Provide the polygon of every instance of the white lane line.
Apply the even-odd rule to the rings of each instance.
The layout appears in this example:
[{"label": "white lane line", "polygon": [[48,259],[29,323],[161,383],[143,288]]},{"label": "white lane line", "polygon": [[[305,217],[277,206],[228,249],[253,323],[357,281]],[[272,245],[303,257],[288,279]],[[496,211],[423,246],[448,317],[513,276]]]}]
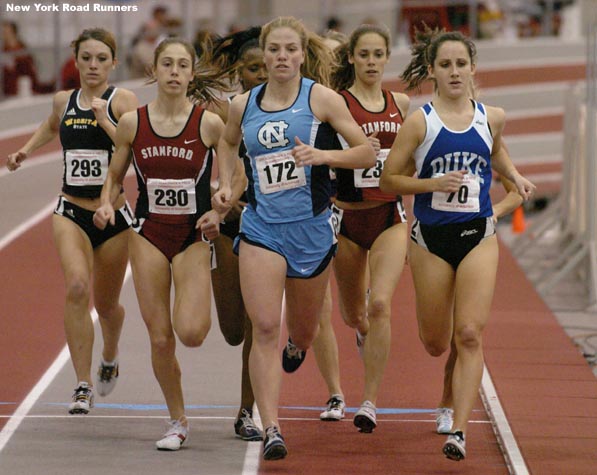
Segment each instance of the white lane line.
[{"label": "white lane line", "polygon": [[[19,406],[15,412],[10,418],[0,432],[0,454],[4,448],[25,418],[26,418],[30,410],[39,399],[42,394],[49,386],[70,358],[70,353],[66,344],[59,355]],[[125,275],[123,285],[128,281],[131,276],[131,268],[128,264]],[[95,324],[98,318],[97,312],[94,307],[90,312],[93,323]]]},{"label": "white lane line", "polygon": [[511,475],[529,475],[529,471],[508,421],[487,368],[485,365],[482,380],[480,393],[483,403],[492,422],[493,428],[502,451]]},{"label": "white lane line", "polygon": [[30,218],[16,227],[3,237],[0,240],[0,251],[14,240],[15,240],[20,236],[36,225],[52,213],[57,203],[53,201],[47,205]]},{"label": "white lane line", "polygon": [[[25,418],[25,417],[42,394],[47,388],[69,359],[70,354],[66,345],[55,360],[35,386],[25,398],[0,432],[0,454],[9,441]],[[97,314],[94,316],[97,318]]]},{"label": "white lane line", "polygon": [[[22,162],[21,168],[18,170],[21,170],[41,165],[61,159],[62,155],[60,151],[55,151],[44,154],[31,157]],[[8,175],[12,173],[8,168],[4,167],[0,169],[0,178]]]},{"label": "white lane line", "polygon": [[[41,395],[51,383],[69,359],[70,355],[67,345],[65,345],[61,352],[39,381],[25,398],[0,432],[0,453],[10,439]],[[43,220],[51,213],[55,206],[54,202],[45,207],[29,219],[14,229],[0,240],[0,250]],[[96,310],[92,309],[91,314],[94,324],[98,317]],[[125,281],[130,277],[130,265],[126,270]]]},{"label": "white lane line", "polygon": [[[262,451],[263,443],[248,443],[243,464],[243,469],[241,475],[257,475],[258,473],[260,456]],[[258,427],[262,427],[262,423],[259,412],[255,404],[254,406],[253,419]]]},{"label": "white lane line", "polygon": [[41,124],[32,124],[0,131],[0,140],[8,139],[24,135],[28,135],[33,133],[39,126]]}]

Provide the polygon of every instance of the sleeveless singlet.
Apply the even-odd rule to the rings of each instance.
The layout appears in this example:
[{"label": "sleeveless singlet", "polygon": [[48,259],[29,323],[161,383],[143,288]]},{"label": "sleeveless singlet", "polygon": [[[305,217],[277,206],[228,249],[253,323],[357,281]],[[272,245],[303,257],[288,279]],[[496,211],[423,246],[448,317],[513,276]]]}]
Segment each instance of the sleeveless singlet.
[{"label": "sleeveless singlet", "polygon": [[154,221],[170,224],[193,222],[211,208],[210,183],[213,154],[211,149],[204,144],[200,136],[200,126],[204,109],[198,106],[194,106],[182,131],[175,137],[164,137],[157,134],[152,128],[147,105],[137,109],[138,121],[137,131],[132,145],[133,161],[137,175],[139,195],[135,212],[137,218],[148,218]]},{"label": "sleeveless singlet", "polygon": [[[80,105],[81,89],[76,89],[72,93],[65,108],[60,124],[59,133],[61,143],[63,150],[63,181],[62,192],[76,197],[87,198],[96,198],[100,196],[102,187],[105,181],[114,145],[110,137],[99,125],[91,108],[83,109]],[[108,101],[107,113],[109,119],[114,125],[118,124],[111,109],[111,102],[117,89],[113,86],[109,86],[100,98]]]},{"label": "sleeveless singlet", "polygon": [[468,172],[458,193],[433,192],[415,195],[414,215],[422,224],[435,225],[466,222],[473,219],[493,216],[489,192],[492,180],[492,173],[490,160],[493,143],[493,139],[489,126],[485,108],[482,103],[471,101],[474,107],[474,115],[468,128],[462,131],[452,131],[445,126],[430,102],[422,107],[426,123],[426,134],[422,143],[416,150],[414,155],[418,177],[423,179],[441,175],[451,171],[466,169]]},{"label": "sleeveless singlet", "polygon": [[337,185],[337,196],[340,201],[351,202],[359,202],[370,200],[389,202],[394,202],[401,199],[394,194],[383,193],[379,187],[379,181],[385,161],[399,129],[403,121],[402,115],[395,101],[391,91],[383,90],[385,106],[381,112],[371,112],[364,108],[358,99],[346,89],[339,93],[344,97],[351,114],[367,136],[377,131],[377,137],[380,141],[380,152],[378,153],[375,166],[367,169],[336,169]]}]

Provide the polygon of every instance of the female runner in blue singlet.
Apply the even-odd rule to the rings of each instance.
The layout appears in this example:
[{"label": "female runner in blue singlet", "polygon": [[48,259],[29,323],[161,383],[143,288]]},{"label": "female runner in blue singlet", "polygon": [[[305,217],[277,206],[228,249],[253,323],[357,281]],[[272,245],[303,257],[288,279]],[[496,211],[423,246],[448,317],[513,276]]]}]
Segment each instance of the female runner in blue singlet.
[{"label": "female runner in blue singlet", "polygon": [[482,331],[488,319],[495,285],[498,257],[498,247],[494,229],[493,211],[489,193],[492,176],[492,168],[513,182],[522,197],[527,200],[534,191],[534,185],[520,175],[503,149],[502,132],[506,120],[503,109],[483,105],[470,97],[475,67],[475,45],[459,32],[440,32],[427,29],[417,35],[418,41],[413,47],[413,57],[402,77],[412,89],[428,78],[434,82],[435,92],[433,100],[409,116],[398,133],[385,165],[380,184],[382,191],[415,195],[414,213],[416,219],[411,233],[410,264],[415,286],[420,337],[428,353],[437,357],[449,349],[452,338],[456,349],[452,386],[454,413],[452,431],[442,448],[449,459],[460,460],[466,456],[465,443],[467,423],[477,396],[483,369]]}]

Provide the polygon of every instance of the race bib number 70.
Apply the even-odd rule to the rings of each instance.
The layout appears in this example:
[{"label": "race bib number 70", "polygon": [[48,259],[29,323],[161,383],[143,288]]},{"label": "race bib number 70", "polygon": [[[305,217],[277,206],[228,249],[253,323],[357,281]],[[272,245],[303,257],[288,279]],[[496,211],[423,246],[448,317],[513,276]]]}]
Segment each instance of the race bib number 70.
[{"label": "race bib number 70", "polygon": [[432,208],[439,211],[460,212],[478,212],[480,209],[479,199],[480,191],[480,185],[477,177],[473,175],[467,174],[464,175],[462,184],[457,192],[433,192],[432,203]]}]

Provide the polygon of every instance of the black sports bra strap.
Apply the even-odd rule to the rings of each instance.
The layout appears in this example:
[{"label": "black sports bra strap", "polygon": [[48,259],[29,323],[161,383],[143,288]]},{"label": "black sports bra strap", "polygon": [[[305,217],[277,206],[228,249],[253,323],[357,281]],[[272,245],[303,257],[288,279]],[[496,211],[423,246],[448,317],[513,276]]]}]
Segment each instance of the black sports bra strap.
[{"label": "black sports bra strap", "polygon": [[108,100],[112,94],[116,86],[110,85],[106,90],[101,97],[101,99]]}]

